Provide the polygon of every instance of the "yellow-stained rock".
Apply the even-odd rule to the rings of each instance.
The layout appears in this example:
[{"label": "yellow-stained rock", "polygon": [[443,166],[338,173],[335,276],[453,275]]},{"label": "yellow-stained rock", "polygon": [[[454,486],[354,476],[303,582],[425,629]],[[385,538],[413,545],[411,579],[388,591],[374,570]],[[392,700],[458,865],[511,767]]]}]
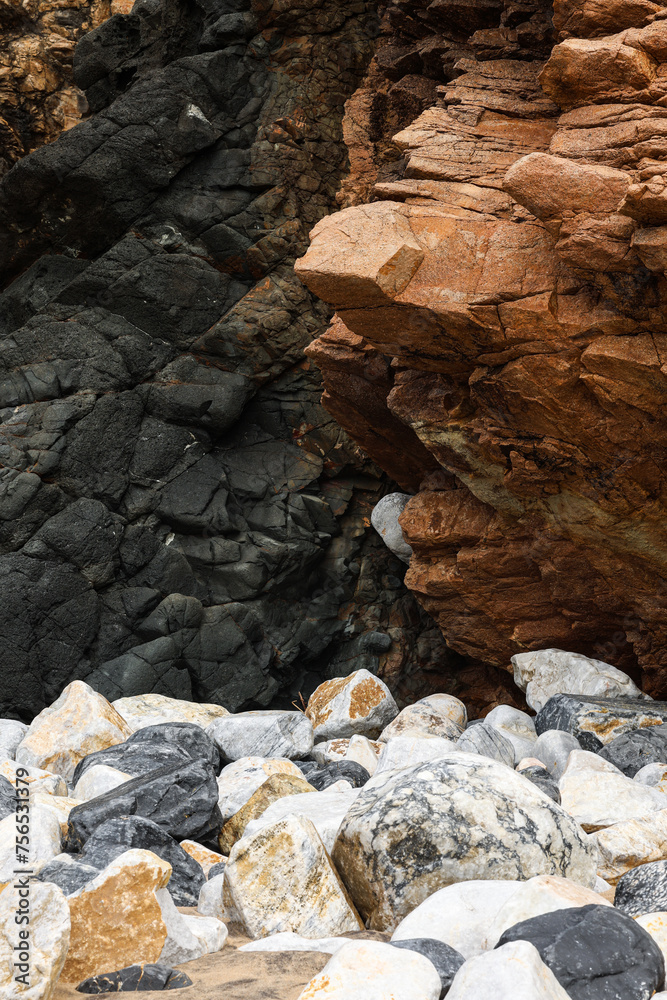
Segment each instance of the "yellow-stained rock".
[{"label": "yellow-stained rock", "polygon": [[172,867],[149,851],[134,849],[119,856],[94,879],[68,898],[71,920],[70,948],[62,973],[63,981],[77,983],[98,973],[121,968],[140,962],[157,962],[167,939],[167,929],[156,892],[167,885]]},{"label": "yellow-stained rock", "polygon": [[312,723],[316,742],[342,737],[350,737],[356,734],[364,735],[370,738],[376,738],[385,726],[398,715],[398,708],[387,686],[378,678],[364,668],[344,677],[335,678],[321,684],[309,698],[306,714]]},{"label": "yellow-stained rock", "polygon": [[271,776],[255,791],[251,797],[225,824],[222,829],[218,840],[220,849],[224,854],[228,855],[236,841],[242,837],[248,823],[262,815],[271,803],[281,798],[302,793],[316,791],[305,778],[287,774],[276,774]]},{"label": "yellow-stained rock", "polygon": [[17,784],[16,770],[21,767],[21,776],[19,784],[23,786],[28,785],[31,795],[36,792],[44,793],[57,796],[67,796],[67,784],[61,776],[37,767],[27,767],[12,760],[5,760],[0,767],[0,775],[8,779],[15,788]]},{"label": "yellow-stained rock", "polygon": [[216,719],[230,714],[228,710],[219,705],[204,703],[195,703],[158,694],[149,693],[143,695],[131,696],[115,700],[112,705],[130,727],[134,731],[153,725],[169,722],[189,722],[205,728]]},{"label": "yellow-stained rock", "polygon": [[233,913],[244,931],[254,939],[285,931],[293,931],[306,937],[316,938],[339,935],[363,929],[363,925],[346,891],[312,822],[304,817],[291,815],[234,844],[224,875],[223,901],[226,912]]},{"label": "yellow-stained rock", "polygon": [[667,808],[658,811],[646,819],[633,819],[615,824],[599,831],[593,835],[600,851],[599,876],[614,886],[624,873],[636,867],[650,862],[667,859]]},{"label": "yellow-stained rock", "polygon": [[194,841],[188,840],[184,840],[180,842],[181,848],[198,862],[207,876],[210,868],[214,865],[227,860],[227,857],[213,851]]},{"label": "yellow-stained rock", "polygon": [[[61,889],[52,883],[32,881],[29,888],[30,925],[20,925],[15,922],[15,914],[20,905],[19,891],[26,891],[11,883],[0,892],[0,996],[5,1000],[50,1000],[66,959],[70,938],[70,914],[66,899]],[[29,949],[25,955],[19,950],[28,935]],[[27,975],[28,986],[14,978]],[[19,963],[18,969],[13,963]]]},{"label": "yellow-stained rock", "polygon": [[16,763],[40,768],[61,775],[67,780],[71,780],[76,766],[81,759],[91,753],[125,741],[131,734],[130,727],[107,700],[82,681],[77,680],[67,685],[58,699],[36,716],[16,752]]},{"label": "yellow-stained rock", "polygon": [[643,914],[635,918],[636,922],[642,926],[653,939],[662,952],[667,966],[667,912],[661,911],[648,914]]},{"label": "yellow-stained rock", "polygon": [[302,772],[293,762],[285,758],[264,758],[253,756],[240,759],[229,764],[222,771],[218,779],[219,805],[224,822],[233,816],[270,775],[280,773],[302,777]]}]

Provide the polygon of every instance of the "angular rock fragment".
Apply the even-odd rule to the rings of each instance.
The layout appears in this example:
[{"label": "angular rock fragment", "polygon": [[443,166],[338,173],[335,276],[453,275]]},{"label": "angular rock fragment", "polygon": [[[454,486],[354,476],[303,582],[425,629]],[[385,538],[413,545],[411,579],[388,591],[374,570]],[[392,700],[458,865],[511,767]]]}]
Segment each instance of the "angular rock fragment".
[{"label": "angular rock fragment", "polygon": [[[244,757],[224,767],[217,780],[218,787],[219,805],[223,821],[230,819],[262,784],[270,775],[279,773],[302,777],[302,772],[296,764],[285,758]],[[317,768],[313,762],[312,768]]]},{"label": "angular rock fragment", "polygon": [[104,764],[96,764],[86,769],[76,782],[73,789],[73,797],[83,801],[95,798],[131,780],[134,775]]},{"label": "angular rock fragment", "polygon": [[100,823],[118,816],[135,814],[150,819],[176,840],[201,837],[205,839],[218,833],[221,823],[220,813],[217,805],[218,791],[215,775],[205,762],[201,760],[162,768],[132,780],[94,799],[77,806],[70,812],[68,832],[68,851],[79,851]]},{"label": "angular rock fragment", "polygon": [[599,752],[599,756],[611,762],[625,774],[632,778],[645,765],[653,763],[667,763],[667,729],[662,731],[662,727],[646,727],[646,728],[617,736],[603,747]]},{"label": "angular rock fragment", "polygon": [[455,741],[462,735],[462,727],[451,719],[448,715],[439,712],[437,708],[422,702],[418,702],[404,708],[389,725],[385,727],[380,736],[380,740],[386,741],[396,736],[402,735],[419,736],[425,734],[434,735]]},{"label": "angular rock fragment", "polygon": [[314,793],[294,795],[276,800],[265,810],[259,818],[250,822],[246,828],[246,836],[253,836],[262,829],[292,815],[300,816],[311,821],[315,827],[327,851],[331,852],[340,826],[350,806],[357,798],[359,791],[342,782],[340,786],[329,786],[323,791]]},{"label": "angular rock fragment", "polygon": [[172,722],[180,722],[193,723],[205,729],[216,719],[229,714],[228,710],[219,705],[209,704],[201,704],[153,693],[120,698],[112,703],[117,712],[125,719],[133,732],[146,727]]},{"label": "angular rock fragment", "polygon": [[16,751],[16,759],[18,763],[40,768],[60,775],[68,781],[72,780],[77,763],[89,754],[122,742],[130,735],[131,731],[124,719],[120,716],[107,700],[82,681],[74,681],[63,690],[59,698],[36,716]]},{"label": "angular rock fragment", "polygon": [[206,731],[218,748],[223,757],[229,761],[236,761],[247,756],[258,756],[268,758],[283,757],[289,759],[304,757],[313,749],[313,728],[308,718],[300,712],[256,711],[221,717],[210,724]]},{"label": "angular rock fragment", "polygon": [[346,759],[332,762],[316,770],[309,771],[307,775],[308,782],[318,791],[322,791],[341,780],[347,781],[354,787],[361,787],[369,780],[370,775],[366,768],[354,761]]},{"label": "angular rock fragment", "polygon": [[173,990],[192,986],[192,980],[185,972],[173,969],[165,965],[144,963],[133,965],[113,972],[98,974],[83,981],[76,988],[78,992],[90,995],[124,992]]},{"label": "angular rock fragment", "polygon": [[349,942],[332,957],[320,974],[314,977],[299,996],[299,1000],[342,1000],[353,995],[371,995],[378,1000],[390,1000],[394,997],[399,997],[403,1000],[439,1000],[441,992],[441,982],[439,974],[431,961],[418,952],[394,948],[390,945],[373,941]]},{"label": "angular rock fragment", "polygon": [[17,817],[14,813],[7,816],[0,822],[0,884],[11,881],[17,866],[17,836],[28,835],[30,840],[25,862],[30,869],[36,872],[61,852],[62,846],[62,834],[60,821],[49,809],[40,804],[32,804],[30,810],[29,832],[17,827]]},{"label": "angular rock fragment", "polygon": [[667,910],[667,860],[660,860],[638,866],[622,875],[617,883],[614,904],[617,909],[631,917],[659,911]]},{"label": "angular rock fragment", "polygon": [[631,870],[647,863],[667,859],[667,809],[662,809],[643,820],[630,820],[612,825],[596,832],[593,836],[598,847],[600,858],[598,874],[610,884],[615,885],[620,877]]},{"label": "angular rock fragment", "polygon": [[363,926],[349,898],[313,824],[303,816],[290,816],[252,835],[248,835],[234,845],[224,875],[224,900],[230,899],[245,933],[255,939],[274,933],[290,930],[308,937],[327,937],[358,930]]},{"label": "angular rock fragment", "polygon": [[179,843],[181,848],[200,865],[206,877],[211,869],[221,863],[225,864],[226,858],[214,851],[192,840],[184,840]]},{"label": "angular rock fragment", "polygon": [[578,825],[560,808],[515,771],[485,757],[457,752],[433,762],[406,769],[389,776],[381,787],[369,787],[378,780],[377,774],[352,804],[339,831],[332,857],[359,911],[374,929],[394,928],[404,916],[442,885],[476,878],[527,879],[539,874],[563,875],[587,887],[594,884],[597,855]]},{"label": "angular rock fragment", "polygon": [[623,734],[651,726],[660,726],[667,723],[667,702],[662,702],[621,697],[607,698],[592,697],[581,695],[555,694],[550,697],[535,719],[536,730],[539,736],[549,730],[561,730],[572,735],[580,741],[587,736],[595,737],[604,744]]},{"label": "angular rock fragment", "polygon": [[371,739],[377,738],[381,731],[398,715],[398,708],[387,686],[378,678],[365,669],[360,669],[346,677],[335,678],[320,685],[310,697],[306,713],[312,724],[316,741],[352,736],[356,734],[364,735]]},{"label": "angular rock fragment", "polygon": [[305,778],[298,778],[293,775],[276,774],[269,777],[242,807],[223,826],[218,839],[220,849],[223,854],[228,855],[233,846],[243,835],[248,824],[261,816],[272,803],[279,799],[303,793],[309,793],[315,790]]}]

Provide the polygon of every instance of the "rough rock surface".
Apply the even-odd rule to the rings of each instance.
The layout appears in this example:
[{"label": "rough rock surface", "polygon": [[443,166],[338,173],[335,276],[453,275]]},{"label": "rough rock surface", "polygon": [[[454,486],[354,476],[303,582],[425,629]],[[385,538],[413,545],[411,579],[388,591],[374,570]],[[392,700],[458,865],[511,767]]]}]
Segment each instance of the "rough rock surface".
[{"label": "rough rock surface", "polygon": [[[92,110],[90,116],[15,164],[0,185],[0,553],[0,640],[11,669],[0,695],[0,712],[29,720],[73,678],[85,679],[110,699],[156,693],[173,698],[221,704],[233,711],[306,699],[319,682],[363,665],[380,673],[403,693],[425,694],[444,682],[457,692],[476,680],[452,676],[461,661],[403,585],[404,563],[389,553],[369,523],[376,501],[395,488],[320,405],[321,378],[302,350],[328,323],[329,311],[296,280],[291,264],[306,248],[308,230],[331,209],[348,165],[341,124],[345,105],[367,69],[377,34],[377,6],[365,0],[309,0],[296,4],[216,0],[143,0],[131,11],[125,0],[89,4],[84,0],[10,1],[1,7],[8,48],[0,67],[20,106],[4,106],[0,132],[10,159],[54,134],[31,97],[38,87],[45,116],[64,117],[49,66],[69,75],[73,40],[88,27],[73,56],[73,82]],[[408,124],[410,109],[402,109],[394,125]]]},{"label": "rough rock surface", "polygon": [[[297,270],[306,285],[337,311],[333,325],[307,350],[325,375],[324,404],[356,441],[413,496],[399,518],[404,540],[413,550],[406,581],[454,649],[504,669],[513,654],[553,647],[584,654],[627,671],[652,696],[667,692],[667,578],[663,412],[667,339],[667,196],[664,89],[667,25],[657,4],[620,0],[612,5],[555,0],[553,8],[541,2],[458,4],[442,0],[415,14],[411,0],[397,0],[385,14],[393,39],[378,51],[365,83],[349,103],[345,132],[353,165],[340,212],[319,222]],[[389,94],[411,92],[413,121],[392,131]],[[422,84],[426,66],[435,67],[430,92]]]},{"label": "rough rock surface", "polygon": [[106,993],[181,989],[192,985],[192,981],[185,972],[173,969],[165,965],[145,963],[141,965],[134,965],[109,973],[98,975],[85,980],[77,986],[77,991],[86,994],[102,994]]}]

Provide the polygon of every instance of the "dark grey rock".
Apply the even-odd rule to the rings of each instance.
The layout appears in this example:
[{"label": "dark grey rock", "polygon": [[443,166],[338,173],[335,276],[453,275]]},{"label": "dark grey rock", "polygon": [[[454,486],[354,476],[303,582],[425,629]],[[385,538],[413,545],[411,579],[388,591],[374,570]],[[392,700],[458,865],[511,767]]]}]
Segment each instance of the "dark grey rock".
[{"label": "dark grey rock", "polygon": [[197,906],[200,889],[206,880],[201,865],[155,822],[138,815],[113,817],[96,827],[86,841],[76,860],[100,870],[125,851],[136,848],[150,851],[169,863],[173,868],[167,887],[177,906]]},{"label": "dark grey rock", "polygon": [[603,741],[592,732],[583,731],[578,734],[578,741],[581,748],[587,751],[597,753],[604,745]]},{"label": "dark grey rock", "polygon": [[539,788],[554,801],[559,804],[561,803],[561,796],[557,781],[550,775],[546,768],[531,766],[532,767],[523,768],[518,772],[529,780]]},{"label": "dark grey rock", "polygon": [[435,967],[440,977],[442,989],[440,996],[440,1000],[446,996],[457,972],[466,960],[458,951],[445,943],[435,939],[427,938],[416,938],[389,942],[393,946],[417,952],[425,956]]},{"label": "dark grey rock", "polygon": [[504,932],[497,944],[497,948],[511,941],[526,940],[536,947],[542,959],[571,998],[577,1000],[647,1000],[664,985],[665,967],[662,952],[647,932],[628,916],[611,907],[591,905],[586,907],[562,909],[520,922]]},{"label": "dark grey rock", "polygon": [[99,874],[99,868],[89,864],[80,863],[75,859],[65,861],[58,858],[55,858],[44,866],[35,877],[39,881],[55,883],[67,897],[75,893]]},{"label": "dark grey rock", "polygon": [[216,876],[224,873],[227,861],[221,861],[211,866],[207,874],[207,880],[211,880]]},{"label": "dark grey rock", "polygon": [[644,765],[652,763],[667,763],[667,734],[656,732],[654,727],[648,727],[618,736],[599,750],[599,755],[612,763],[628,776],[633,777]]},{"label": "dark grey rock", "polygon": [[164,767],[132,780],[100,796],[74,807],[69,815],[67,843],[67,850],[73,853],[80,852],[88,839],[101,824],[115,817],[137,815],[150,819],[177,841],[185,839],[205,840],[218,833],[221,825],[216,774],[202,759]]},{"label": "dark grey rock", "polygon": [[538,736],[549,730],[562,730],[576,737],[583,749],[596,751],[597,747],[589,742],[591,736],[604,744],[621,735],[648,726],[655,726],[667,723],[667,702],[627,698],[602,698],[565,694],[558,694],[551,697],[535,717],[535,725]]},{"label": "dark grey rock", "polygon": [[186,750],[166,742],[151,742],[131,744],[127,741],[90,754],[81,760],[74,771],[73,780],[74,785],[91,767],[102,764],[135,776],[145,775],[160,768],[186,762],[192,759]]},{"label": "dark grey rock", "polygon": [[515,752],[511,743],[495,728],[482,722],[464,731],[457,741],[457,747],[461,750],[468,753],[476,753],[501,762],[513,768],[515,764]]},{"label": "dark grey rock", "polygon": [[370,775],[366,768],[354,761],[342,760],[332,762],[314,770],[303,771],[304,776],[313,787],[319,791],[323,790],[340,779],[348,781],[355,787],[361,787],[370,779]]},{"label": "dark grey rock", "polygon": [[195,724],[183,722],[170,722],[142,728],[131,735],[125,745],[158,745],[164,742],[174,745],[183,750],[193,759],[205,759],[215,771],[220,771],[221,761],[218,749],[212,740],[201,727]]},{"label": "dark grey rock", "polygon": [[125,992],[154,991],[181,989],[192,985],[192,981],[186,973],[160,964],[142,964],[130,966],[114,972],[99,974],[83,981],[75,988],[78,992],[89,994],[101,994]]},{"label": "dark grey rock", "polygon": [[661,860],[641,865],[632,869],[621,876],[617,884],[614,902],[616,908],[631,917],[635,917],[643,914],[667,910],[667,861]]}]

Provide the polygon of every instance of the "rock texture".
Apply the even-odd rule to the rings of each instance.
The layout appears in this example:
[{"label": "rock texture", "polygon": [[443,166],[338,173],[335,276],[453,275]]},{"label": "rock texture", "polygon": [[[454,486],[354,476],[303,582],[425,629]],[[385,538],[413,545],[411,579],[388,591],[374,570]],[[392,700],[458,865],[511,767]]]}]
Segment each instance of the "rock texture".
[{"label": "rock texture", "polygon": [[[294,276],[291,263],[305,250],[308,230],[331,209],[348,163],[341,126],[345,101],[358,86],[372,54],[378,11],[364,0],[238,3],[142,0],[132,11],[120,0],[96,14],[86,3],[54,3],[3,5],[18,111],[5,110],[9,159],[54,135],[30,102],[43,63],[41,41],[64,66],[72,60],[72,39],[88,27],[73,56],[73,79],[92,111],[86,119],[13,165],[0,186],[0,497],[0,639],[11,670],[0,696],[0,712],[29,720],[73,679],[84,679],[111,700],[153,694],[240,709],[304,701],[322,680],[362,667],[378,671],[406,693],[427,694],[440,673],[458,690],[449,665],[459,663],[403,584],[404,564],[388,552],[370,525],[371,510],[384,493],[395,489],[320,406],[321,376],[302,350],[328,324],[329,312]],[[48,114],[60,116],[58,97]],[[17,72],[28,89],[15,89]]]},{"label": "rock texture", "polygon": [[[354,439],[412,495],[399,519],[404,541],[413,550],[406,581],[454,649],[502,668],[512,655],[550,646],[581,653],[625,670],[652,696],[667,691],[666,555],[663,404],[665,395],[667,221],[664,64],[667,23],[659,6],[622,0],[612,5],[555,0],[553,9],[539,2],[462,4],[441,0],[424,9],[408,0],[398,0],[385,13],[387,40],[371,66],[366,83],[349,103],[345,131],[353,166],[339,213],[319,221],[297,270],[305,284],[338,312],[332,326],[307,351],[324,373],[324,404]],[[391,131],[399,92],[412,109],[411,125]]]}]

